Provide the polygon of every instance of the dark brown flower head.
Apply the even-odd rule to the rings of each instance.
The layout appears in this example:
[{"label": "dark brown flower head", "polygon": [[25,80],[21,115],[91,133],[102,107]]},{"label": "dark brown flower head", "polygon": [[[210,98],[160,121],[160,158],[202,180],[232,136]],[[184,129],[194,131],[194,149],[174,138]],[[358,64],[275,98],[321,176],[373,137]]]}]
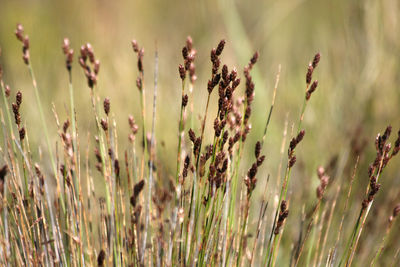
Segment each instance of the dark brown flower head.
[{"label": "dark brown flower head", "polygon": [[296,162],[297,158],[296,160],[296,156],[292,155],[294,156],[290,157],[289,162],[289,168],[292,168]]},{"label": "dark brown flower head", "polygon": [[19,108],[22,102],[22,94],[19,90],[16,95],[16,103],[18,106]]},{"label": "dark brown flower head", "polygon": [[220,137],[222,130],[222,126],[217,117],[214,121],[214,127],[215,135],[216,137]]},{"label": "dark brown flower head", "polygon": [[301,130],[296,137],[292,138],[292,139],[289,146],[288,154],[290,157],[293,153],[296,147],[303,139],[305,134],[305,130]]},{"label": "dark brown flower head", "polygon": [[12,107],[14,115],[15,121],[15,122],[19,127],[21,122],[21,117],[19,112],[19,108],[20,108],[16,103],[12,103]]},{"label": "dark brown flower head", "polygon": [[195,156],[199,155],[201,142],[201,137],[197,137],[194,143],[193,152]]},{"label": "dark brown flower head", "polygon": [[6,175],[7,175],[8,171],[8,167],[9,166],[5,165],[1,168],[0,169],[0,181],[3,181],[3,183]]},{"label": "dark brown flower head", "polygon": [[313,71],[314,68],[313,67],[311,64],[309,64],[308,69],[306,75],[306,83],[307,85],[311,83]]},{"label": "dark brown flower head", "polygon": [[250,61],[249,66],[250,69],[255,65],[258,60],[259,54],[258,52],[255,52],[253,56]]},{"label": "dark brown flower head", "polygon": [[189,54],[189,50],[188,50],[187,46],[184,46],[182,49],[182,56],[184,60],[187,60]]},{"label": "dark brown flower head", "polygon": [[[184,167],[182,172],[182,176],[184,180],[186,178],[188,174],[188,170],[190,165],[190,156],[188,155],[186,155],[184,163]],[[180,181],[183,183],[184,181],[185,180]]]},{"label": "dark brown flower head", "polygon": [[318,52],[314,57],[312,64],[312,67],[315,68],[316,68],[320,60],[320,53]]},{"label": "dark brown flower head", "polygon": [[130,199],[130,204],[134,207],[136,207],[137,201],[137,199],[140,193],[143,190],[145,183],[143,179],[134,185],[133,192],[133,194]]},{"label": "dark brown flower head", "polygon": [[70,121],[68,119],[64,122],[63,127],[63,133],[65,134],[67,131],[70,125]]},{"label": "dark brown flower head", "polygon": [[265,155],[260,156],[258,159],[257,157],[257,162],[256,162],[258,167],[261,166],[261,165],[265,159]]},{"label": "dark brown flower head", "polygon": [[385,130],[384,134],[382,136],[382,142],[384,142],[385,143],[388,139],[391,133],[392,129],[391,125],[389,125]]},{"label": "dark brown flower head", "polygon": [[217,47],[216,51],[216,55],[219,56],[221,55],[225,45],[226,41],[224,39],[220,41]]},{"label": "dark brown flower head", "polygon": [[285,211],[287,207],[287,202],[284,200],[283,199],[280,206],[280,210],[283,211]]},{"label": "dark brown flower head", "polygon": [[20,142],[21,141],[23,141],[25,137],[26,131],[25,133],[25,129],[23,126],[19,131]]},{"label": "dark brown flower head", "polygon": [[215,63],[218,58],[218,56],[216,54],[216,50],[217,49],[213,48],[210,53],[210,58],[212,63]]},{"label": "dark brown flower head", "polygon": [[[91,45],[91,44],[88,43],[82,46],[81,45],[80,53],[79,62],[87,79],[88,85],[90,89],[93,89],[94,85],[96,85],[98,77],[97,76],[99,72],[100,65],[100,61],[96,60],[93,49]],[[68,61],[67,63],[67,67],[69,70],[68,65]],[[88,57],[89,58],[89,62],[87,62]]]},{"label": "dark brown flower head", "polygon": [[106,119],[102,118],[101,121],[101,125],[104,131],[106,132],[108,129],[108,123]]},{"label": "dark brown flower head", "polygon": [[305,130],[304,129],[300,131],[297,136],[296,139],[297,144],[301,142],[303,139],[305,134]]},{"label": "dark brown flower head", "polygon": [[311,85],[309,89],[307,90],[306,95],[306,100],[309,100],[311,96],[311,95],[316,89],[318,85],[318,81],[316,79]]},{"label": "dark brown flower head", "polygon": [[190,139],[192,143],[195,143],[196,137],[196,136],[193,130],[191,129],[190,128],[188,134]]},{"label": "dark brown flower head", "polygon": [[102,160],[99,149],[97,148],[95,148],[94,151],[96,158],[97,162],[100,163],[102,162]]},{"label": "dark brown flower head", "polygon": [[14,112],[15,116],[18,112],[19,114],[19,107],[16,103],[12,103],[13,114]]},{"label": "dark brown flower head", "polygon": [[119,161],[120,160],[116,159],[114,161],[114,170],[116,177],[119,177],[120,173],[120,168]]},{"label": "dark brown flower head", "polygon": [[280,210],[278,220],[276,226],[274,230],[274,234],[276,235],[279,234],[281,228],[285,220],[288,216],[289,215],[289,211],[287,208],[287,202],[284,200],[283,199],[280,206]]},{"label": "dark brown flower head", "polygon": [[221,75],[220,74],[216,74],[213,79],[212,84],[214,88],[219,82],[221,78]]},{"label": "dark brown flower head", "polygon": [[15,33],[17,38],[23,45],[23,59],[25,64],[28,65],[29,63],[29,49],[30,45],[29,42],[29,38],[26,34],[24,37],[24,30],[22,25],[21,24],[17,24],[16,30]]},{"label": "dark brown flower head", "polygon": [[0,196],[1,198],[4,194],[5,182],[5,177],[7,174],[8,170],[8,166],[6,165],[5,165],[1,168],[0,169]]},{"label": "dark brown flower head", "polygon": [[24,35],[23,37],[24,32],[24,28],[23,27],[19,22],[16,27],[16,29],[15,33],[18,40],[22,42],[24,41]]},{"label": "dark brown flower head", "polygon": [[187,168],[185,169],[189,168],[190,162],[190,157],[188,154],[185,158],[184,164],[184,168]]},{"label": "dark brown flower head", "polygon": [[134,195],[138,196],[143,189],[144,188],[144,184],[145,184],[144,180],[139,181],[136,185],[135,183],[134,190]]},{"label": "dark brown flower head", "polygon": [[143,60],[144,52],[144,48],[141,48],[138,53],[138,59],[137,64],[138,70],[139,72],[143,72]]},{"label": "dark brown flower head", "polygon": [[214,88],[213,83],[210,79],[207,84],[207,89],[209,94],[211,94],[211,93],[213,89]]},{"label": "dark brown flower head", "polygon": [[229,82],[228,69],[227,65],[225,63],[222,68],[222,77],[224,82]]},{"label": "dark brown flower head", "polygon": [[259,158],[261,150],[261,143],[262,142],[258,141],[255,146],[255,157],[258,158]]},{"label": "dark brown flower head", "polygon": [[239,86],[237,85],[239,85],[241,80],[240,79],[240,78],[236,79],[232,82],[232,88],[233,90]]},{"label": "dark brown flower head", "polygon": [[110,100],[109,98],[105,98],[103,104],[105,114],[108,116],[110,111]]},{"label": "dark brown flower head", "polygon": [[228,131],[225,131],[223,135],[222,142],[221,146],[223,147],[227,141],[228,139],[229,134]]},{"label": "dark brown flower head", "polygon": [[179,74],[182,81],[184,80],[186,76],[186,72],[184,66],[181,64],[179,64],[178,71],[179,69]]},{"label": "dark brown flower head", "polygon": [[188,96],[186,93],[182,98],[182,107],[186,107],[188,103]]},{"label": "dark brown flower head", "polygon": [[105,266],[104,263],[106,256],[106,254],[104,250],[102,249],[99,253],[97,260],[98,266],[100,267]]}]

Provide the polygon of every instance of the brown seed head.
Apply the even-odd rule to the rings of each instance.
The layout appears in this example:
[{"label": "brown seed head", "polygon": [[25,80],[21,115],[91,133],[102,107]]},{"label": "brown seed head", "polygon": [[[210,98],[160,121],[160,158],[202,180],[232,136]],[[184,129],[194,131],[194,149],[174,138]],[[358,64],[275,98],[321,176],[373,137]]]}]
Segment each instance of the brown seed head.
[{"label": "brown seed head", "polygon": [[104,131],[106,132],[108,129],[108,122],[104,119],[102,117],[101,121],[101,125]]},{"label": "brown seed head", "polygon": [[105,114],[108,116],[110,111],[110,100],[109,98],[105,98],[103,104]]},{"label": "brown seed head", "polygon": [[16,36],[19,41],[23,42],[24,38],[23,36],[24,32],[24,28],[23,27],[19,22],[16,27],[16,31],[15,32]]},{"label": "brown seed head", "polygon": [[292,155],[294,156],[290,157],[289,162],[289,168],[292,168],[296,162],[297,158],[296,160],[296,156]]},{"label": "brown seed head", "polygon": [[224,48],[226,42],[224,39],[220,41],[217,47],[216,51],[216,55],[219,56],[220,56]]},{"label": "brown seed head", "polygon": [[100,267],[104,266],[104,262],[106,257],[106,254],[104,250],[102,248],[101,251],[99,253],[97,260],[98,266]]},{"label": "brown seed head", "polygon": [[309,64],[308,69],[306,75],[306,83],[307,85],[311,83],[313,71],[314,68],[313,68],[312,64]]},{"label": "brown seed head", "polygon": [[19,108],[22,102],[22,94],[19,90],[16,95],[16,103],[18,106]]},{"label": "brown seed head", "polygon": [[7,174],[8,170],[8,166],[6,165],[5,165],[1,168],[0,169],[0,181],[4,181],[5,177]]},{"label": "brown seed head", "polygon": [[309,100],[311,96],[311,95],[316,89],[318,85],[318,81],[316,79],[311,85],[309,89],[306,93],[306,100]]},{"label": "brown seed head", "polygon": [[64,122],[63,127],[63,132],[66,133],[68,128],[69,128],[70,124],[70,122],[68,119]]},{"label": "brown seed head", "polygon": [[259,158],[261,150],[261,145],[260,141],[258,141],[255,146],[255,157],[258,158]]},{"label": "brown seed head", "polygon": [[280,208],[282,212],[286,210],[287,208],[287,202],[284,200],[282,200]]},{"label": "brown seed head", "polygon": [[182,107],[186,107],[188,103],[188,96],[186,93],[182,98]]},{"label": "brown seed head", "polygon": [[25,137],[25,128],[23,127],[19,130],[19,135],[21,143],[24,139]]},{"label": "brown seed head", "polygon": [[265,159],[265,155],[260,156],[257,160],[257,162],[256,162],[258,167],[261,166],[261,165]]},{"label": "brown seed head", "polygon": [[190,140],[194,143],[195,143],[196,137],[196,136],[193,130],[191,129],[189,129],[189,132],[188,132]]},{"label": "brown seed head", "polygon": [[312,64],[312,67],[315,68],[316,68],[320,60],[320,53],[318,52],[314,57]]},{"label": "brown seed head", "polygon": [[189,50],[188,50],[187,46],[186,46],[182,48],[182,56],[184,60],[187,60],[189,54]]},{"label": "brown seed head", "polygon": [[179,74],[182,81],[184,80],[186,76],[186,72],[184,66],[181,64],[179,64],[178,71],[179,69]]},{"label": "brown seed head", "polygon": [[253,65],[255,65],[258,59],[259,55],[258,51],[257,53],[256,51],[250,61],[249,65],[250,69],[251,69]]}]

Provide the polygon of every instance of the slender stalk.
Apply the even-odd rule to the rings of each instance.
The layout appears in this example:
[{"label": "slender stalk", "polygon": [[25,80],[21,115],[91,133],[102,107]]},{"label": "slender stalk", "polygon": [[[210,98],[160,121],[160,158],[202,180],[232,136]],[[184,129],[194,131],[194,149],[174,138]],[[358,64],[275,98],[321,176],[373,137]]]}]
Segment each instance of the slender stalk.
[{"label": "slender stalk", "polygon": [[[156,47],[155,58],[154,83],[153,109],[152,122],[152,128],[150,145],[150,149],[149,172],[149,182],[146,213],[145,223],[145,227],[143,247],[146,245],[147,229],[149,225],[150,216],[151,208],[151,196],[153,181],[153,171],[154,153],[155,155],[154,146],[155,133],[156,113],[157,90],[158,82],[158,52]],[[151,226],[150,228],[150,233],[151,231]]]}]

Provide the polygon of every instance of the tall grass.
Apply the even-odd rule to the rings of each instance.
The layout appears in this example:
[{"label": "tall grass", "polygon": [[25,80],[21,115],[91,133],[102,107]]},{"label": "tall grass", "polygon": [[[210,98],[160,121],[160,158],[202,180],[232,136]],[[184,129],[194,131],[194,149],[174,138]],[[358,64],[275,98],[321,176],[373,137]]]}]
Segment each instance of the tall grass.
[{"label": "tall grass", "polygon": [[[271,157],[267,133],[275,104],[279,101],[278,88],[281,70],[279,66],[270,106],[266,111],[263,135],[257,136],[251,135],[253,106],[258,88],[252,77],[252,71],[261,55],[254,53],[242,71],[224,64],[223,53],[227,42],[223,39],[210,51],[211,71],[207,85],[196,84],[195,50],[192,38],[188,37],[182,51],[183,63],[179,65],[176,79],[181,81],[181,98],[174,103],[167,103],[157,97],[159,72],[158,53],[148,57],[136,41],[132,41],[133,55],[136,59],[138,96],[140,100],[141,116],[139,126],[133,116],[127,117],[130,129],[128,146],[123,146],[116,117],[128,114],[113,114],[111,99],[101,97],[97,85],[100,69],[100,64],[90,43],[81,47],[78,62],[86,78],[95,127],[87,133],[88,142],[84,142],[75,108],[73,79],[71,69],[77,66],[68,38],[62,44],[68,77],[69,103],[65,116],[58,114],[62,108],[54,105],[52,109],[59,140],[52,144],[48,128],[53,127],[52,119],[45,116],[40,87],[35,78],[29,52],[30,44],[22,26],[17,24],[16,37],[23,45],[23,60],[31,77],[38,109],[28,100],[23,99],[23,90],[16,93],[6,86],[0,69],[3,105],[0,113],[3,141],[0,147],[1,162],[0,177],[1,210],[0,231],[0,263],[5,266],[280,266],[350,266],[357,261],[358,252],[363,244],[362,234],[366,231],[377,233],[378,246],[365,248],[371,252],[370,264],[377,265],[384,255],[396,261],[397,254],[387,256],[384,252],[400,209],[397,204],[391,214],[385,231],[367,226],[369,212],[379,191],[384,169],[400,151],[400,130],[392,144],[388,142],[392,129],[389,125],[382,135],[378,134],[375,143],[376,157],[368,168],[368,186],[364,197],[352,196],[353,182],[357,177],[358,164],[363,145],[359,147],[354,157],[345,156],[316,170],[316,186],[307,184],[313,203],[291,201],[299,192],[290,185],[299,170],[297,152],[308,137],[303,122],[318,86],[318,81],[313,79],[320,64],[321,55],[317,53],[305,70],[305,88],[297,120],[286,124],[281,145],[281,162],[276,185],[269,183],[270,171],[265,171],[264,163]],[[177,151],[168,151],[166,157],[176,158],[176,165],[171,172],[161,160],[158,142],[164,133],[157,131],[157,108],[159,104],[179,106],[180,114],[176,119]],[[48,153],[37,157],[31,151],[39,146],[29,141],[30,130],[23,121],[22,104],[31,112],[38,110]],[[203,113],[197,121],[193,106],[195,89],[204,92],[207,98]],[[154,82],[152,87],[144,78],[144,60],[154,61]],[[350,201],[356,201],[360,211],[357,219],[344,222],[355,210],[349,209]],[[146,131],[146,104],[152,106],[151,131]],[[292,210],[303,209],[299,227],[293,225]],[[146,94],[153,94],[152,103],[146,103]],[[296,228],[296,235],[287,231],[287,227]],[[301,162],[307,161],[307,155],[302,155]],[[290,140],[286,145],[289,124]],[[61,116],[66,118],[64,122],[59,121]],[[210,110],[214,102],[218,106]],[[52,172],[44,171],[51,166]]]}]

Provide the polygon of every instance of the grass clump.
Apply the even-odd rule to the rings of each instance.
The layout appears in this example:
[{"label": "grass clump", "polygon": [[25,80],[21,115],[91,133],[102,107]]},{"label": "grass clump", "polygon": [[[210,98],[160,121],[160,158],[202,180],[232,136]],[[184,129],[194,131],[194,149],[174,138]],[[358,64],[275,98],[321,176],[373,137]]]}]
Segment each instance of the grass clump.
[{"label": "grass clump", "polygon": [[[154,81],[152,93],[144,78],[144,49],[134,40],[131,44],[137,60],[137,76],[136,85],[139,94],[141,113],[139,125],[131,114],[113,114],[111,98],[101,98],[96,85],[100,74],[100,64],[90,43],[81,47],[78,62],[86,78],[95,127],[87,133],[88,143],[79,129],[79,115],[75,111],[73,78],[74,52],[68,39],[64,39],[62,47],[68,76],[69,103],[65,121],[60,122],[56,105],[52,108],[59,140],[55,143],[51,141],[48,128],[54,126],[51,119],[44,116],[40,87],[35,78],[29,52],[30,42],[19,23],[15,34],[23,46],[23,61],[28,68],[36,98],[37,109],[17,90],[14,103],[11,97],[13,91],[5,84],[0,71],[3,104],[0,115],[4,142],[0,146],[1,163],[0,174],[1,213],[0,236],[0,264],[7,266],[198,266],[299,266],[351,266],[357,256],[369,213],[381,186],[379,182],[385,168],[400,151],[400,131],[393,145],[388,142],[392,129],[389,125],[382,135],[378,134],[375,144],[376,156],[368,168],[368,188],[359,202],[360,214],[353,223],[342,223],[351,211],[348,207],[360,155],[341,164],[355,168],[345,168],[336,161],[317,169],[318,185],[315,189],[314,204],[296,203],[290,200],[297,190],[290,190],[292,176],[296,174],[297,153],[307,135],[303,127],[304,116],[319,83],[312,79],[322,56],[317,52],[306,69],[305,90],[298,120],[290,126],[290,141],[287,145],[288,120],[284,132],[283,147],[276,185],[270,183],[263,164],[271,156],[265,146],[268,130],[274,108],[280,74],[279,69],[263,134],[254,145],[250,144],[251,118],[256,89],[251,73],[260,56],[256,51],[243,70],[243,77],[237,69],[224,64],[222,55],[227,42],[223,39],[210,52],[211,70],[207,85],[197,85],[195,61],[197,54],[192,39],[188,37],[182,51],[183,62],[179,65],[177,78],[181,81],[180,115],[177,121],[177,150],[168,152],[168,157],[176,157],[176,165],[171,172],[158,158],[157,138],[163,133],[156,133],[158,103],[168,105],[157,98],[159,68],[157,49],[154,58]],[[31,151],[39,146],[29,142],[29,129],[24,122],[20,107],[25,104],[31,113],[38,110],[48,153],[36,158]],[[371,247],[371,265],[378,264],[400,209],[396,204],[375,252]],[[201,118],[195,117],[193,89],[198,87],[208,97]],[[127,116],[130,131],[127,144],[120,141],[115,116]],[[286,229],[289,222],[293,226],[292,210],[302,206],[302,213],[296,235]],[[146,127],[146,93],[153,94],[150,132]],[[209,109],[213,98],[217,98],[215,109]],[[343,169],[350,170],[350,181]]]}]

